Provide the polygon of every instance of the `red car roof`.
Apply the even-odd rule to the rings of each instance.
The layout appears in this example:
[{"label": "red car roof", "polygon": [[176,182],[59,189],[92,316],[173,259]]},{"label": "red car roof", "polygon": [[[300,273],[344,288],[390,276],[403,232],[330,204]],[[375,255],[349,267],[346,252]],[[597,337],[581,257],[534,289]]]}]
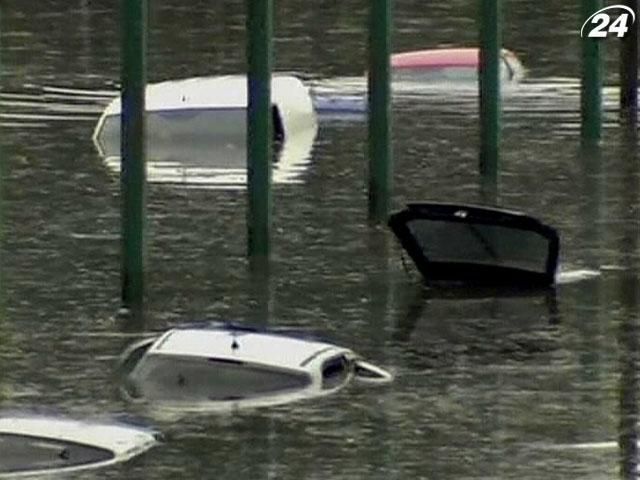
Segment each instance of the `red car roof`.
[{"label": "red car roof", "polygon": [[431,68],[454,67],[463,67],[465,66],[477,68],[479,64],[479,48],[450,48],[448,49],[433,49],[407,52],[395,54],[391,56],[391,64],[392,68],[400,69],[407,68]]}]

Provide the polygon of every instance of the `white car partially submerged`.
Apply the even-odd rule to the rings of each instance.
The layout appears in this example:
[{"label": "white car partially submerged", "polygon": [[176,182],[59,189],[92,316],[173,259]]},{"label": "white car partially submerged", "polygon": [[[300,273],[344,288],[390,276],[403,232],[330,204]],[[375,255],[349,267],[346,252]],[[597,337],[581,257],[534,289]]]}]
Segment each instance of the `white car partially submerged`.
[{"label": "white car partially submerged", "polygon": [[148,450],[158,442],[158,433],[151,429],[115,422],[98,422],[43,415],[0,414],[0,478],[11,478],[52,473],[64,473],[106,466],[125,461]]},{"label": "white car partially submerged", "polygon": [[236,326],[214,324],[171,329],[158,337],[133,344],[123,355],[121,362],[125,371],[124,392],[132,400],[146,401],[165,407],[192,410],[224,410],[281,404],[308,398],[326,395],[340,389],[353,379],[367,382],[386,383],[392,380],[392,375],[383,369],[365,361],[350,349],[322,341],[276,332]]},{"label": "white car partially submerged", "polygon": [[[246,145],[248,92],[246,75],[228,75],[224,76],[197,77],[147,84],[145,98],[147,145],[147,154],[150,159],[163,160],[182,145],[195,142],[216,145],[222,150],[228,145]],[[288,75],[273,75],[271,82],[271,92],[274,141],[283,141],[315,126],[315,114],[309,90],[298,78]],[[120,157],[121,99],[119,95],[111,101],[104,110],[94,130],[93,136],[94,144],[103,158]],[[214,161],[214,166],[222,166]]]}]

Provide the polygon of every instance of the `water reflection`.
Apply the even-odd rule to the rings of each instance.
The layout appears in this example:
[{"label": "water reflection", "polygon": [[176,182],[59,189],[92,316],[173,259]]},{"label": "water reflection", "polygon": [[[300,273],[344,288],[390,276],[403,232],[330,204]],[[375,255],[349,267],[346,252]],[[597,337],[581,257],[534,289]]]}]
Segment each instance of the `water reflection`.
[{"label": "water reflection", "polygon": [[[624,155],[617,148],[617,89],[605,90],[605,139],[601,162],[575,157],[579,137],[579,83],[575,77],[580,63],[575,27],[580,9],[573,3],[511,1],[504,42],[516,48],[531,71],[530,80],[506,95],[500,193],[505,206],[535,213],[560,229],[567,264],[607,265],[599,279],[557,287],[558,319],[553,324],[544,296],[455,300],[430,297],[392,268],[389,281],[376,248],[367,248],[364,122],[326,123],[313,150],[313,166],[296,178],[310,181],[276,190],[273,294],[248,293],[244,238],[243,192],[164,188],[149,190],[150,251],[149,318],[160,328],[204,315],[261,318],[328,330],[348,343],[357,341],[398,367],[398,382],[376,398],[348,389],[332,398],[223,417],[202,415],[161,424],[171,440],[131,475],[106,474],[115,478],[200,478],[204,470],[227,479],[280,478],[524,478],[614,478],[632,452],[619,456],[617,430],[632,431],[620,422],[621,397],[633,399],[635,375],[629,360],[636,348],[626,334],[637,326],[620,327],[625,315],[638,315],[637,302],[618,288],[634,289],[626,244],[639,221]],[[136,411],[119,397],[108,373],[124,342],[110,318],[118,304],[118,242],[119,221],[118,183],[110,180],[90,141],[91,131],[119,76],[118,2],[52,2],[15,2],[2,15],[2,140],[14,153],[3,157],[7,214],[2,273],[8,313],[2,332],[11,338],[10,352],[0,352],[1,372],[31,391],[18,399],[13,388],[8,403],[42,403],[95,410]],[[402,85],[394,92],[397,205],[421,196],[464,202],[474,201],[477,190],[477,90],[431,92]],[[150,81],[196,74],[215,75],[244,70],[245,6],[237,1],[180,3],[151,1],[149,64]],[[319,78],[362,74],[366,66],[366,17],[369,1],[307,2],[282,0],[275,32],[278,68],[307,72]],[[419,48],[426,30],[431,44],[477,41],[474,5],[460,0],[424,6],[417,0],[398,1],[396,41],[399,49]],[[575,454],[532,452],[531,442],[583,442],[613,440],[610,450]],[[556,29],[543,26],[551,14]]]},{"label": "water reflection", "polygon": [[[503,99],[502,110],[506,120],[505,125],[531,125],[532,121],[539,120],[543,118],[552,120],[557,128],[555,135],[577,134],[580,128],[579,108],[581,83],[580,78],[548,77],[530,78],[526,82],[503,85]],[[457,115],[478,114],[478,86],[472,82],[454,85],[443,83],[397,81],[392,83],[393,105],[399,108],[404,108],[413,103],[425,103],[435,109]],[[367,85],[365,78],[355,77],[334,77],[336,78],[313,79],[309,82],[315,102],[321,121],[359,120],[366,121],[367,101],[366,103]],[[609,86],[602,89],[604,128],[618,127],[618,110],[619,86]]]},{"label": "water reflection", "polygon": [[[585,173],[582,177],[585,190],[589,193],[583,206],[586,221],[582,234],[585,239],[585,259],[604,263],[607,268],[600,281],[584,284],[577,294],[575,307],[584,312],[594,310],[598,312],[592,321],[582,323],[583,344],[580,349],[581,384],[594,384],[612,379],[611,388],[617,390],[617,441],[603,440],[603,433],[594,425],[588,425],[592,442],[581,442],[560,446],[590,455],[602,451],[602,459],[612,459],[617,448],[619,478],[626,480],[636,479],[638,475],[639,434],[638,423],[640,416],[638,391],[640,360],[640,320],[637,315],[640,304],[640,228],[639,223],[640,187],[635,135],[628,137],[626,132],[622,132],[622,140],[613,157],[605,167],[601,149],[580,150],[580,161]],[[609,324],[615,328],[615,337],[619,350],[617,354],[617,368],[612,373],[606,369],[606,347],[601,343]],[[594,417],[604,405],[602,401],[595,402],[593,396],[584,394],[582,400],[592,404]],[[621,195],[612,199],[610,195],[612,185],[616,185]]]},{"label": "water reflection", "polygon": [[497,176],[485,175],[480,175],[480,192],[479,197],[484,205],[499,207],[499,184]]},{"label": "water reflection", "polygon": [[274,287],[268,270],[270,265],[266,264],[259,265],[253,264],[251,270],[248,281],[249,324],[265,327],[269,325],[272,318],[274,306]]},{"label": "water reflection", "polygon": [[[333,448],[328,437],[322,434],[323,422],[310,422],[304,418],[313,412],[304,410],[298,415],[285,409],[271,413],[247,412],[241,415],[221,417],[197,417],[193,420],[185,419],[186,429],[176,429],[174,446],[165,461],[187,478],[198,478],[204,472],[215,472],[215,477],[224,480],[234,480],[240,478],[250,478],[256,480],[266,480],[278,478],[315,478],[318,473],[332,470],[331,463],[344,454],[341,450]],[[182,463],[181,458],[198,458],[197,462]],[[352,454],[357,446],[350,445]],[[344,438],[346,444],[350,443],[350,439]],[[337,429],[345,427],[336,424]]]},{"label": "water reflection", "polygon": [[640,363],[640,320],[636,314],[640,305],[640,284],[637,280],[637,271],[635,278],[631,278],[620,287],[620,302],[622,307],[618,341],[621,349],[620,362],[620,378],[619,382],[620,394],[620,414],[618,439],[620,450],[620,477],[625,480],[638,479],[638,442],[639,438],[638,423],[640,416],[638,389],[640,385],[638,379]]},{"label": "water reflection", "polygon": [[620,477],[624,480],[638,479],[639,448],[638,443],[640,436],[638,424],[640,417],[639,395],[638,395],[640,368],[640,319],[638,315],[640,308],[640,226],[638,222],[640,215],[640,169],[638,165],[638,151],[635,127],[633,134],[628,131],[623,132],[624,137],[621,143],[621,157],[625,159],[620,167],[624,176],[622,195],[620,206],[621,210],[617,216],[625,221],[619,241],[620,263],[628,268],[628,272],[624,275],[618,288],[620,311],[620,321],[618,341],[620,345],[620,415],[618,440],[620,449]]},{"label": "water reflection", "polygon": [[[165,142],[155,139],[148,149],[147,158],[147,178],[149,182],[185,187],[223,189],[240,189],[246,187],[246,143],[233,138],[228,138],[221,141],[200,136],[186,141],[175,142],[170,139]],[[299,131],[284,140],[274,154],[272,173],[273,184],[293,184],[303,182],[303,176],[311,161],[311,154],[317,131],[317,121],[312,121],[308,127]],[[120,170],[120,156],[108,155],[103,159],[108,168],[117,174]],[[110,146],[109,151],[117,151],[119,146]]]},{"label": "water reflection", "polygon": [[2,405],[6,399],[10,397],[10,382],[11,380],[8,375],[8,369],[6,363],[5,355],[8,355],[11,347],[9,339],[10,339],[4,306],[3,291],[3,284],[0,282],[0,405]]},{"label": "water reflection", "polygon": [[[437,365],[441,361],[454,361],[455,355],[473,356],[491,354],[513,358],[517,358],[553,348],[553,336],[554,326],[560,323],[560,315],[555,288],[536,289],[480,287],[438,288],[437,287],[414,286],[413,294],[406,292],[409,297],[405,309],[397,320],[393,338],[397,341],[409,343]],[[433,338],[444,338],[456,346],[450,351],[441,351]]]},{"label": "water reflection", "polygon": [[[232,132],[225,136],[214,136],[207,134],[208,126],[200,121],[191,125],[199,134],[186,137],[165,132],[149,141],[147,151],[147,172],[149,182],[189,187],[223,189],[240,189],[246,187],[246,137],[243,132]],[[61,86],[43,85],[26,85],[22,91],[2,92],[0,100],[4,112],[0,115],[3,126],[24,130],[54,127],[57,122],[94,122],[114,95],[113,90],[83,89]],[[303,182],[303,177],[312,160],[312,152],[318,129],[317,118],[308,115],[303,122],[293,126],[291,134],[284,141],[275,144],[272,177],[274,184],[295,184]],[[119,137],[111,136],[101,142],[94,138],[93,142],[98,153],[110,170],[120,174]]]}]

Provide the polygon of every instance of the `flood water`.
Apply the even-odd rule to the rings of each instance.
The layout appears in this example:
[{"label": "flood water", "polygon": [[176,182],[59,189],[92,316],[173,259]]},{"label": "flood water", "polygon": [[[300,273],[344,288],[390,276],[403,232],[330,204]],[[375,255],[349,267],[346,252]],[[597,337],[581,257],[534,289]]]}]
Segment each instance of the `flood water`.
[{"label": "flood water", "polygon": [[[529,71],[527,84],[504,95],[504,135],[498,205],[529,212],[560,230],[562,267],[599,270],[599,277],[558,286],[555,291],[513,297],[494,292],[436,292],[423,289],[417,276],[403,267],[400,249],[388,229],[367,225],[366,123],[361,120],[321,121],[310,153],[295,181],[274,185],[272,274],[268,282],[251,277],[246,260],[245,190],[150,183],[148,190],[147,312],[144,324],[129,324],[115,317],[119,306],[119,180],[99,156],[91,140],[94,125],[119,82],[118,2],[80,0],[2,1],[0,128],[2,163],[0,323],[0,409],[42,409],[85,416],[135,415],[166,434],[165,443],[127,464],[85,474],[81,478],[362,479],[588,479],[635,478],[640,346],[640,168],[634,144],[616,124],[616,88],[607,88],[604,138],[600,153],[579,151],[579,6],[570,3],[506,1],[504,45],[517,53]],[[224,415],[188,415],[176,420],[122,400],[113,373],[116,357],[140,334],[203,318],[312,328],[396,373],[395,383],[379,387],[352,386],[321,400]],[[398,86],[394,102],[394,210],[413,199],[479,203],[477,99],[468,93],[434,93]],[[366,0],[320,1],[283,0],[276,2],[276,68],[298,72],[318,87],[359,90],[357,78],[366,68]],[[244,71],[244,2],[237,0],[151,2],[148,66],[149,81]],[[396,1],[395,51],[477,43],[474,3],[457,0],[430,5],[416,0]],[[617,82],[617,44],[610,38],[605,47],[607,85]]]}]

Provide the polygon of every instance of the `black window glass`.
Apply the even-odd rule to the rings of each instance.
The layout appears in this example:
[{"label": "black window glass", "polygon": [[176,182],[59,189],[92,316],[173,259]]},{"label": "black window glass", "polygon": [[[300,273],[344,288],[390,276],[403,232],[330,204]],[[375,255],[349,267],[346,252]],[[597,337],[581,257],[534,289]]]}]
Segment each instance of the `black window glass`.
[{"label": "black window glass", "polygon": [[269,395],[302,389],[309,385],[310,379],[306,374],[238,362],[231,362],[214,358],[204,359],[179,358],[155,355],[148,359],[143,369],[134,373],[132,385],[136,395],[152,400],[187,402],[194,402],[248,398]]},{"label": "black window glass", "polygon": [[550,240],[536,232],[503,226],[425,219],[415,219],[408,222],[408,227],[428,260],[434,262],[459,263],[467,263],[510,268],[545,274]]},{"label": "black window glass", "polygon": [[107,461],[113,459],[114,455],[111,451],[90,446],[53,439],[45,439],[38,437],[12,434],[0,433],[0,473],[6,473],[45,470],[52,470]]},{"label": "black window glass", "polygon": [[343,354],[325,361],[322,366],[322,389],[330,389],[335,388],[343,384],[348,378],[350,371],[349,362]]}]

